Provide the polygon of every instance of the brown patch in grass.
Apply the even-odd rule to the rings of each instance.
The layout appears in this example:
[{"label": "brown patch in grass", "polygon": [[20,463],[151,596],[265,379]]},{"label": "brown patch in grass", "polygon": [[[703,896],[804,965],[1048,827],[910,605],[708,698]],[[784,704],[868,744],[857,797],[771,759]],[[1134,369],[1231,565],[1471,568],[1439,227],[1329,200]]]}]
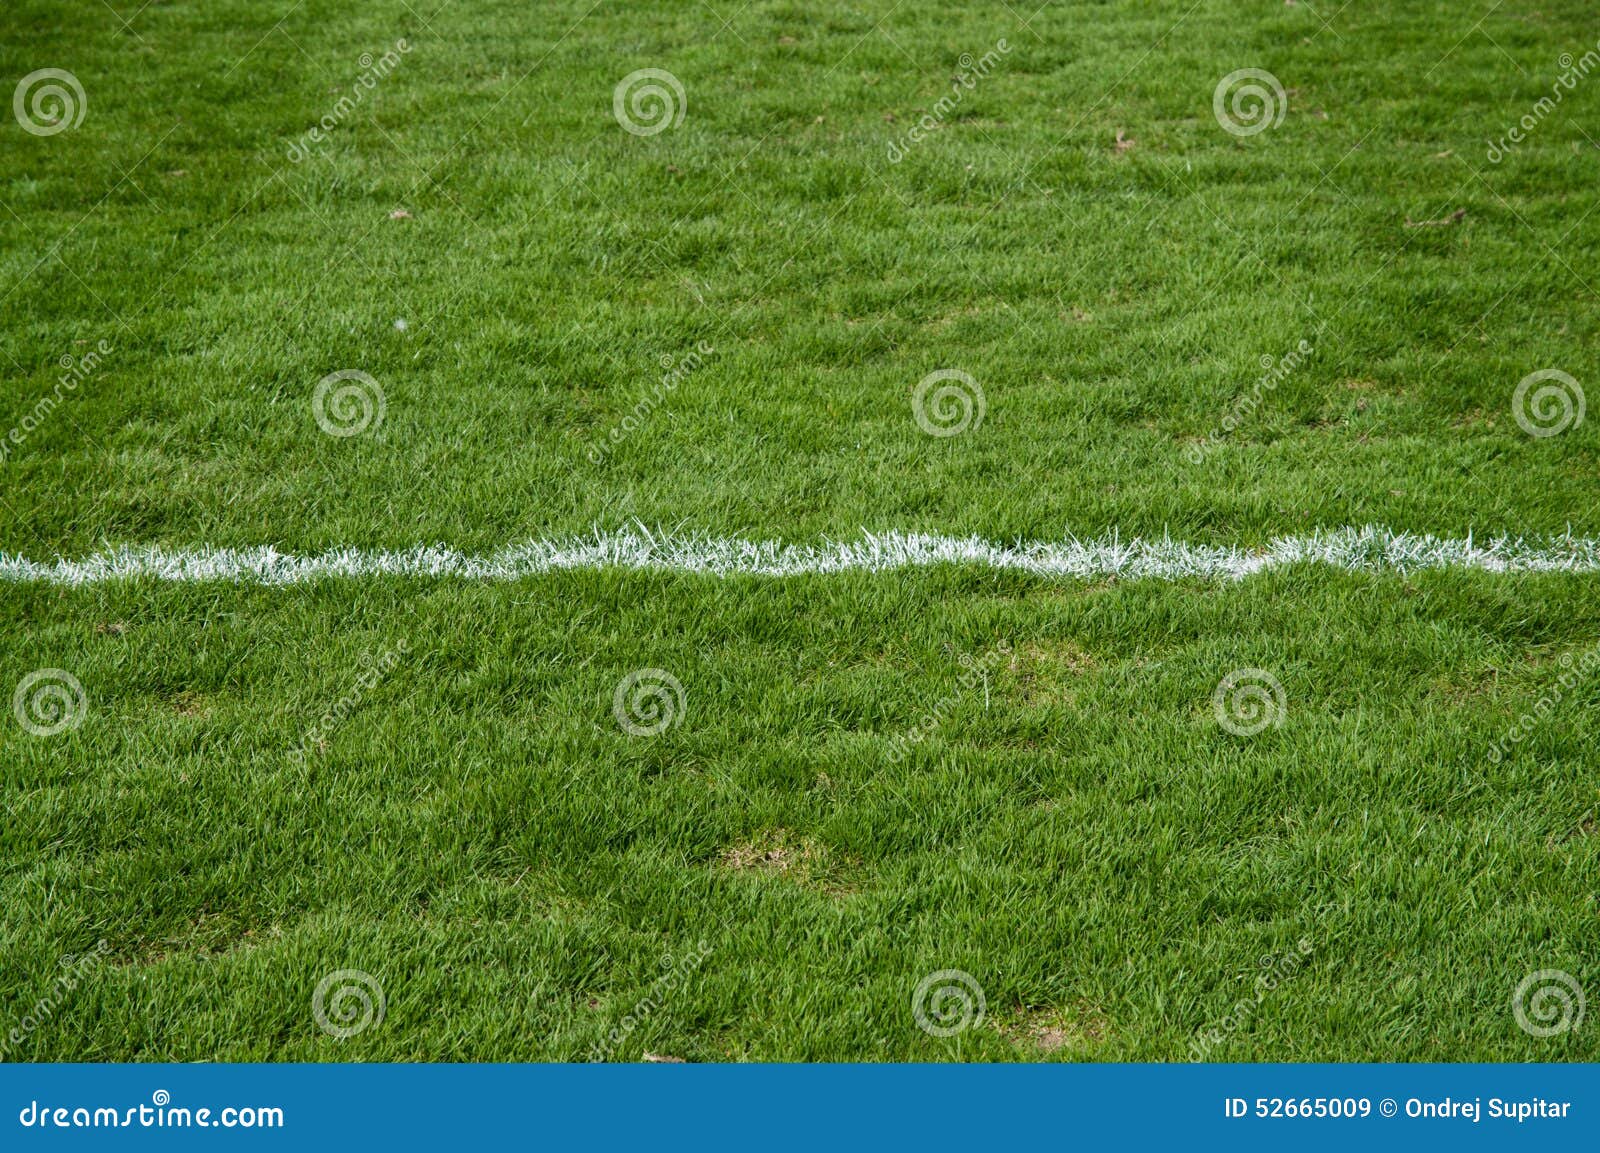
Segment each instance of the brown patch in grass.
[{"label": "brown patch in grass", "polygon": [[277,924],[259,928],[241,928],[236,919],[228,914],[203,912],[185,929],[163,938],[138,942],[127,952],[108,959],[115,967],[157,965],[176,960],[191,960],[210,961],[261,946],[282,937],[282,929]]},{"label": "brown patch in grass", "polygon": [[1012,654],[1011,667],[1015,670],[1026,666],[1045,667],[1059,670],[1074,676],[1083,675],[1097,668],[1099,662],[1087,651],[1070,638],[1054,642],[1031,642],[1016,649]]},{"label": "brown patch in grass", "polygon": [[981,318],[987,315],[984,309],[974,306],[959,309],[936,318],[930,322],[929,327],[936,329],[942,329],[960,320],[972,318]]},{"label": "brown patch in grass", "polygon": [[1429,689],[1431,695],[1453,703],[1464,703],[1486,696],[1492,696],[1497,686],[1500,673],[1498,669],[1489,668],[1470,672],[1457,676],[1440,676],[1430,684]]},{"label": "brown patch in grass", "polygon": [[1580,818],[1575,827],[1560,835],[1552,834],[1547,842],[1547,848],[1551,850],[1575,840],[1581,840],[1600,833],[1600,813],[1595,808],[1591,808]]},{"label": "brown patch in grass", "polygon": [[738,871],[757,870],[768,872],[786,873],[795,868],[809,866],[820,854],[813,843],[806,839],[797,839],[787,830],[780,828],[765,832],[753,840],[725,849],[720,859],[724,867]]},{"label": "brown patch in grass", "polygon": [[719,856],[720,866],[731,871],[779,876],[815,888],[833,897],[850,896],[856,889],[842,881],[842,872],[853,863],[832,852],[812,838],[801,837],[781,827],[760,833],[752,839],[726,848]]},{"label": "brown patch in grass", "polygon": [[1467,216],[1467,208],[1460,208],[1447,217],[1431,220],[1414,221],[1407,217],[1404,222],[1406,227],[1410,228],[1431,227],[1440,227],[1452,225],[1458,223]]},{"label": "brown patch in grass", "polygon": [[1524,661],[1531,669],[1553,669],[1557,674],[1578,668],[1583,655],[1597,643],[1593,639],[1570,644],[1545,645],[1525,652]]},{"label": "brown patch in grass", "polygon": [[1429,685],[1429,692],[1452,702],[1465,702],[1496,695],[1503,676],[1514,691],[1519,688],[1529,692],[1530,702],[1561,688],[1560,678],[1570,673],[1578,675],[1583,655],[1589,647],[1589,641],[1575,645],[1546,645],[1522,651],[1500,665],[1490,665],[1438,676]]},{"label": "brown patch in grass", "polygon": [[1026,706],[1047,705],[1071,698],[1076,688],[1075,682],[1099,667],[1096,659],[1074,641],[1065,639],[1058,641],[1034,641],[1019,646],[1012,652],[1009,665]]},{"label": "brown patch in grass", "polygon": [[1086,1002],[1080,1002],[1075,1006],[1062,1009],[1030,1009],[1023,1007],[1016,1008],[1008,1019],[994,1019],[995,1028],[1014,1045],[1035,1049],[1042,1054],[1052,1054],[1065,1050],[1067,1054],[1087,1053],[1104,1044],[1108,1034],[1107,1022],[1099,1010]]},{"label": "brown patch in grass", "polygon": [[210,708],[199,694],[189,691],[183,691],[171,700],[171,706],[178,715],[188,717],[204,717],[209,715]]}]

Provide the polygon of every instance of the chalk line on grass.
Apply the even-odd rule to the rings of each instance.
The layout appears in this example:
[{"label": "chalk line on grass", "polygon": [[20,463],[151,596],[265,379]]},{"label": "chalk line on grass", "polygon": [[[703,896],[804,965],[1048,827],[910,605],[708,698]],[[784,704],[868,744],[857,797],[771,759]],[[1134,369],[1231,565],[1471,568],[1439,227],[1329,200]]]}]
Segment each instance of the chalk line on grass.
[{"label": "chalk line on grass", "polygon": [[74,586],[140,579],[174,582],[230,581],[277,586],[340,578],[427,577],[509,581],[557,571],[611,569],[773,577],[957,565],[1072,579],[1237,579],[1290,565],[1315,564],[1351,571],[1479,570],[1498,573],[1551,572],[1600,573],[1600,538],[1566,535],[1536,540],[1502,537],[1485,541],[1396,532],[1381,527],[1347,528],[1276,538],[1257,548],[1192,544],[1169,539],[1124,541],[1114,534],[1094,539],[1000,545],[979,538],[892,532],[812,545],[656,532],[638,526],[577,537],[528,541],[485,555],[466,554],[444,546],[421,546],[395,551],[342,549],[297,556],[268,547],[245,548],[112,546],[83,558],[38,562],[0,551],[0,581]]}]

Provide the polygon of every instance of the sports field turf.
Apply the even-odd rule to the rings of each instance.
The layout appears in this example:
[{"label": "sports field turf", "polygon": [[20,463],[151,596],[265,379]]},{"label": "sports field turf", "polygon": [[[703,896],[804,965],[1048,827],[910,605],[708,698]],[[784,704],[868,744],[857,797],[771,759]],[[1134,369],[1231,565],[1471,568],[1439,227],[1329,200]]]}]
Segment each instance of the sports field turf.
[{"label": "sports field turf", "polygon": [[1584,416],[1600,325],[1600,29],[1591,4],[1249,3],[609,3],[11,0],[0,13],[0,77],[18,98],[0,128],[0,603],[0,1051],[19,1060],[1015,1060],[1600,1060],[1582,993],[1600,987],[1600,573],[1291,565],[1244,577],[1033,574],[969,564],[776,576],[582,568],[499,580],[372,573],[265,586],[224,580],[45,582],[21,566],[119,549],[494,550],[597,533],[818,545],[900,531],[1009,543],[1136,539],[1239,548],[1362,526],[1572,553],[1600,536],[1600,414]]}]

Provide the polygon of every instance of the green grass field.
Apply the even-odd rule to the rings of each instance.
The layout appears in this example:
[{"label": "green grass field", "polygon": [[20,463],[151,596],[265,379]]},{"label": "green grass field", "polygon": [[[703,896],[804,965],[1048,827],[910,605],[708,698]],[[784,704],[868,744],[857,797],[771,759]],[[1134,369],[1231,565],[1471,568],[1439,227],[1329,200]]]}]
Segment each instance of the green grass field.
[{"label": "green grass field", "polygon": [[[810,544],[896,530],[1034,542],[1110,535],[1254,549],[1277,537],[1368,525],[1445,537],[1600,535],[1600,417],[1579,410],[1597,377],[1600,31],[1591,6],[1249,0],[847,5],[725,0],[612,3],[14,0],[0,14],[0,80],[17,95],[0,129],[0,555],[47,562],[111,547],[471,550],[622,528]],[[1581,993],[1600,989],[1600,605],[1594,572],[1343,571],[1305,564],[1237,580],[1062,579],[966,566],[779,577],[575,569],[510,581],[357,575],[295,584],[0,581],[0,1047],[6,1060],[1600,1060]],[[1259,732],[1214,706],[1220,683],[1260,669],[1278,693]],[[59,669],[81,688],[59,733],[29,710],[30,676]],[[664,732],[613,705],[640,670],[669,676]],[[975,412],[961,432],[919,402],[919,382],[948,369]],[[1241,69],[1270,73],[1260,100],[1216,104]],[[623,78],[648,68],[671,107],[628,102]],[[1519,397],[1519,382],[1550,369],[1556,397]]]}]

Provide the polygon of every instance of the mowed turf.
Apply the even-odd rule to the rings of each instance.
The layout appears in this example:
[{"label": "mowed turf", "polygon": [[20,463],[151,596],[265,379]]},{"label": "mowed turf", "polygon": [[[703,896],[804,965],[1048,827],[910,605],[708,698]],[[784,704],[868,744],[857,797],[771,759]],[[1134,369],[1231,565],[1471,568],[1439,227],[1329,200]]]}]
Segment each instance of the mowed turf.
[{"label": "mowed turf", "polygon": [[[88,99],[80,127],[48,137],[0,131],[4,427],[18,424],[63,375],[59,360],[108,343],[113,352],[3,466],[7,551],[82,552],[104,541],[490,548],[521,536],[627,521],[800,538],[886,528],[1054,539],[1066,529],[1250,542],[1323,525],[1378,523],[1412,531],[1600,532],[1598,421],[1540,441],[1510,419],[1516,382],[1542,368],[1592,381],[1597,340],[1592,118],[1600,86],[1585,82],[1496,166],[1486,151],[1556,83],[1560,56],[1596,46],[1590,6],[1573,0],[1480,17],[1452,3],[1348,4],[1333,22],[1329,4],[1048,3],[1032,16],[1004,5],[721,3],[726,29],[703,3],[366,5],[167,2],[149,5],[125,32],[111,16],[21,0],[0,16],[0,68],[9,79],[46,66],[73,70]],[[971,434],[936,440],[911,419],[915,383],[939,368],[967,371],[985,391],[987,416]],[[324,436],[310,410],[316,382],[341,369],[369,372],[387,399],[383,423],[347,441]],[[1247,138],[1224,132],[1211,107],[1219,80],[1244,67],[1270,70],[1286,91],[1282,123]],[[629,134],[612,115],[615,85],[644,67],[671,71],[686,93],[681,124],[651,137]],[[1196,467],[1185,458],[1301,340],[1315,351]],[[590,457],[678,361],[704,343],[716,351],[599,464]],[[401,38],[411,47],[370,91],[358,81]],[[954,90],[963,98],[919,144],[906,136]],[[1005,39],[1010,49],[970,88],[952,82]],[[338,125],[297,164],[289,157],[328,116]]]},{"label": "mowed turf", "polygon": [[[890,529],[1044,539],[1112,532],[1232,544],[1360,523],[1455,535],[1600,533],[1596,418],[1535,438],[1512,417],[1513,389],[1542,368],[1594,380],[1595,76],[1495,163],[1485,154],[1599,38],[1588,6],[1563,0],[1527,14],[1430,3],[805,4],[199,3],[72,9],[26,0],[0,11],[0,95],[37,68],[70,69],[88,100],[78,127],[43,137],[0,122],[0,435],[30,425],[0,463],[0,550],[41,560],[122,544],[472,549],[626,523],[799,542]],[[1597,1060],[1592,1023],[1543,1037],[1518,1027],[1512,993],[1541,969],[1595,989],[1599,684],[1567,676],[1600,641],[1592,575],[1350,574],[1303,566],[1233,583],[1074,583],[953,569],[771,580],[570,572],[510,584],[380,579],[269,589],[224,585],[0,586],[0,694],[41,668],[70,671],[87,702],[78,727],[41,737],[0,713],[0,1027],[9,1059],[1177,1059],[1297,1060]],[[1240,68],[1268,69],[1286,90],[1282,122],[1241,138],[1212,115],[1217,82]],[[984,390],[983,421],[947,439],[918,428],[912,390],[935,369],[967,372]],[[318,380],[343,369],[368,373],[384,394],[383,419],[348,439],[324,434],[312,409]],[[639,137],[612,115],[617,82],[640,68],[668,70],[685,91],[682,123]],[[384,991],[385,1018],[342,1040],[318,1026],[313,992],[336,970],[360,970]],[[683,685],[677,722],[657,736],[628,735],[612,713],[618,682],[660,668]],[[1282,724],[1242,737],[1218,724],[1212,690],[1247,667],[1283,685]],[[958,969],[984,990],[984,1022],[938,1037],[912,1012],[919,981]],[[290,154],[401,38],[398,61],[302,160]],[[907,137],[973,58],[996,61],[919,142]],[[1217,438],[1266,370],[1305,344],[1311,351]],[[62,964],[104,950],[40,1019]],[[39,403],[92,351],[95,362],[38,421]],[[666,399],[624,428],[671,362]]]},{"label": "mowed turf", "polygon": [[[1591,1030],[1534,1038],[1516,1027],[1510,997],[1527,973],[1547,968],[1590,977],[1596,938],[1596,684],[1587,683],[1498,764],[1488,754],[1600,631],[1591,577],[1373,579],[1303,568],[1230,586],[1139,584],[1086,587],[955,572],[769,581],[564,574],[517,587],[393,582],[301,588],[8,589],[2,603],[28,630],[0,665],[9,684],[45,655],[77,674],[90,701],[80,728],[47,739],[4,728],[5,1005],[18,1015],[45,991],[61,953],[110,948],[19,1055],[49,1059],[584,1059],[652,995],[664,958],[710,953],[608,1056],[717,1059],[1186,1058],[1195,1033],[1253,1005],[1214,1059],[1594,1059]],[[1218,727],[1211,694],[1223,671],[1268,666],[1285,686],[1283,724],[1245,738]],[[342,1042],[318,1030],[310,1006],[318,980],[340,968],[370,973],[387,997],[387,1019]],[[986,996],[987,1022],[946,1039],[919,1030],[910,1003],[921,978],[949,968],[972,974]],[[677,722],[657,737],[627,735],[611,711],[616,683],[642,666],[667,669],[685,690]],[[1256,1005],[1263,960],[1296,955],[1304,939],[1310,955]],[[356,703],[303,763],[290,755],[340,698]]]}]

